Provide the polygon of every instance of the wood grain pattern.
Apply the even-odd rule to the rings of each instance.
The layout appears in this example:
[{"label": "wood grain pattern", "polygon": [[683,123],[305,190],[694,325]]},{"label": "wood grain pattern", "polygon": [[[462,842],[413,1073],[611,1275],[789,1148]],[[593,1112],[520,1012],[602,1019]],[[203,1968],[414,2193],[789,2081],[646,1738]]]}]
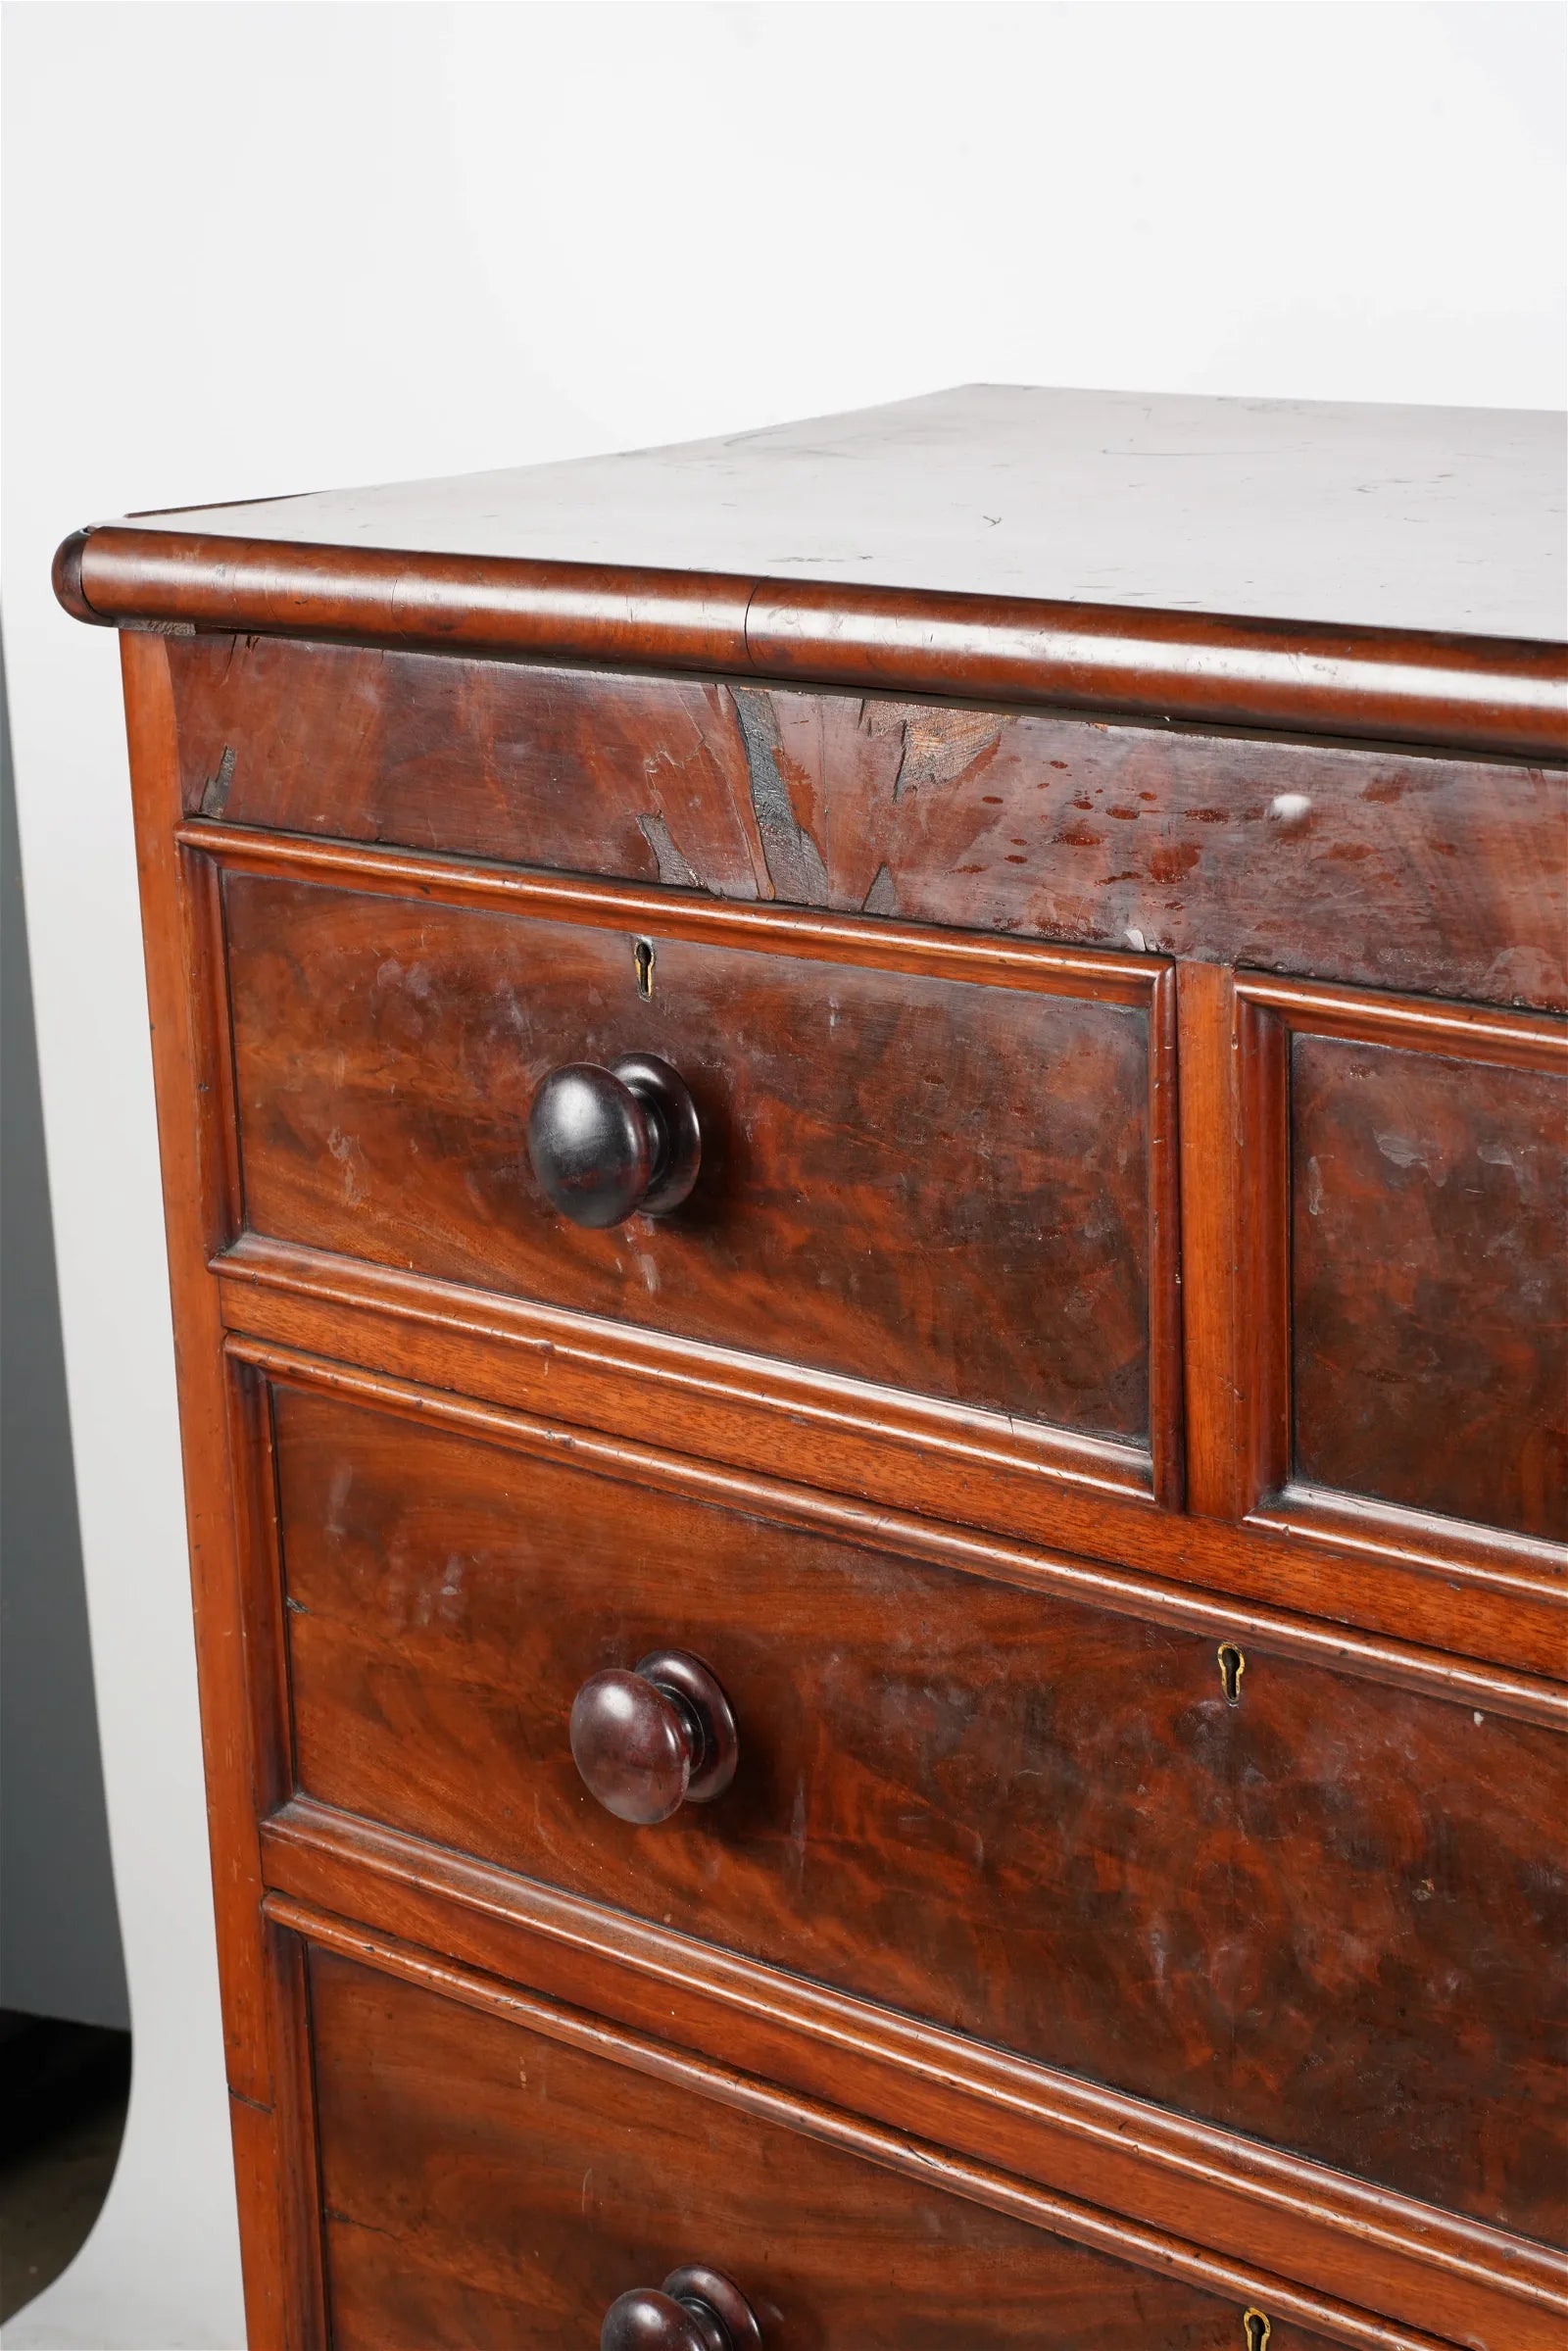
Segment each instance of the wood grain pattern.
[{"label": "wood grain pattern", "polygon": [[[1359,1548],[1370,1561],[1424,1555],[1438,1572],[1486,1578],[1533,1559],[1535,1573],[1564,1591],[1568,1564],[1563,1512],[1568,1289],[1560,1272],[1568,1230],[1568,1029],[1557,1016],[1181,966],[1188,1421],[1196,1437],[1189,1491],[1194,1506],[1288,1537],[1296,1550]],[[1558,1629],[1543,1660],[1558,1674],[1568,1651]]]},{"label": "wood grain pattern", "polygon": [[791,1489],[823,1523],[871,1536],[896,1519],[900,1545],[1002,1568],[1051,1544],[1056,1574],[1066,1551],[1096,1591],[1136,1590],[1145,1609],[1159,1589],[1168,1607],[1250,1622],[1257,1609],[1312,1616],[1330,1655],[1373,1649],[1396,1679],[1395,1653],[1447,1652],[1441,1674],[1490,1706],[1499,1684],[1520,1676],[1561,1678],[1568,1619],[1560,1547],[1488,1531],[1484,1551],[1454,1522],[1353,1503],[1297,1519],[1298,1495],[1279,1524],[1254,1511],[1240,1525],[1155,1508],[1126,1476],[1132,1449],[1018,1428],[723,1350],[697,1350],[662,1337],[248,1236],[214,1262],[231,1347],[248,1359],[337,1359],[328,1376],[342,1382],[346,1361],[368,1367],[362,1392],[378,1396],[389,1382],[416,1386],[422,1399],[468,1397],[475,1427],[516,1413],[541,1416],[554,1432],[544,1448],[637,1464],[632,1474],[658,1482],[658,1462],[702,1455],[713,1494],[747,1503],[753,1492]]},{"label": "wood grain pattern", "polygon": [[1540,1070],[1494,1068],[1298,1033],[1291,1052],[1296,1474],[1308,1482],[1568,1542],[1568,1078]]},{"label": "wood grain pattern", "polygon": [[233,1496],[247,1492],[259,1464],[255,1449],[230,1456],[232,1403],[243,1443],[255,1439],[244,1396],[233,1398],[223,1363],[219,1296],[205,1269],[210,1254],[233,1237],[239,1217],[221,992],[218,880],[210,863],[180,851],[174,839],[179,801],[166,644],[153,636],[121,639],[171,1281],[209,1827],[247,2327],[253,2345],[314,2351],[320,2340],[316,2233],[310,2225],[308,2136],[301,2067],[302,1989],[262,1918],[258,1812],[277,1801],[288,1781],[276,1740],[276,1589],[243,1582],[235,1547]]},{"label": "wood grain pattern", "polygon": [[368,1943],[443,1953],[458,1972],[527,1987],[656,2040],[917,2137],[1109,2214],[1134,2229],[1171,2232],[1191,2245],[1196,2264],[1223,2262],[1244,2273],[1243,2294],[1281,2309],[1281,2287],[1322,2295],[1482,2351],[1556,2351],[1568,2306],[1568,2257],[1245,2139],[690,1938],[299,1798],[263,1827],[270,1917],[309,1920],[301,1931],[320,1940],[322,1914],[357,1922],[333,1933]]},{"label": "wood grain pattern", "polygon": [[[642,1000],[630,937],[231,874],[225,888],[246,1216],[258,1231],[729,1346],[750,1344],[825,1370],[1147,1445],[1149,1425],[1149,1018],[1134,1007],[842,965],[822,966],[656,935],[652,1001]],[[703,1171],[694,1197],[672,1215],[598,1234],[550,1211],[525,1162],[528,1104],[549,1069],[577,1059],[609,1063],[630,1051],[659,1053],[691,1086],[704,1131]]]},{"label": "wood grain pattern", "polygon": [[70,542],[58,566],[68,610],[159,622],[367,638],[601,662],[787,675],[1260,726],[1563,753],[1565,693],[1561,434],[1549,416],[1179,399],[972,385],[894,407],[698,444],[540,468],[135,517]]},{"label": "wood grain pattern", "polygon": [[[590,2340],[615,2294],[693,2258],[736,2271],[781,2347],[1034,2344],[1394,2351],[1548,2351],[1568,2303],[1564,2164],[1567,1505],[1568,625],[1543,484],[1562,459],[1551,422],[989,389],[720,444],[511,476],[149,517],[68,540],[55,586],[78,620],[122,619],[249,2330],[255,2351]],[[698,1093],[704,1180],[669,1221],[587,1233],[547,1215],[524,1167],[528,1103],[547,1067],[637,1050],[674,1061]],[[576,1776],[572,1699],[643,1661],[686,1772],[687,1685],[737,1714],[737,1776],[669,1815],[668,1790]]]},{"label": "wood grain pattern", "polygon": [[[613,2064],[614,2038],[601,2035],[602,2055],[449,2002],[319,1949],[311,1956],[334,2342],[339,2351],[428,2351],[433,2342],[575,2347],[593,2340],[605,2309],[628,2286],[695,2258],[732,2275],[757,2309],[765,2342],[793,2351],[948,2351],[948,2346],[1060,2345],[1063,2351],[1226,2351],[1243,2340],[1240,2310],[1176,2278],[1134,2268],[747,2115],[686,2083],[666,2083]],[[1284,2323],[1281,2346],[1319,2342]]]},{"label": "wood grain pattern", "polygon": [[420,585],[420,557],[445,555],[656,568],[667,574],[766,572],[774,594],[852,581],[928,593],[1143,608],[1149,617],[1230,615],[1493,640],[1568,641],[1562,536],[1568,474],[1559,418],[1547,413],[1219,399],[1010,385],[967,385],[879,407],[684,445],[428,481],[357,488],[132,516],[154,533],[273,540],[323,553],[377,550],[401,556],[411,596]]},{"label": "wood grain pattern", "polygon": [[[872,1554],[514,1456],[281,1388],[275,1397],[300,1788],[314,1797],[626,1908],[1498,2225],[1549,2238],[1564,2210],[1552,2134],[1564,1889],[1541,1847],[1562,1798],[1565,1746],[1551,1735],[1273,1658],[1229,1706],[1208,1641]],[[581,1680],[659,1644],[691,1649],[715,1671],[736,1710],[745,1765],[724,1799],[650,1834],[609,1819],[580,1788],[565,1731]]]},{"label": "wood grain pattern", "polygon": [[1568,889],[1561,851],[1568,780],[1556,771],[1308,742],[1283,743],[752,684],[649,677],[250,638],[202,636],[173,642],[185,808],[233,822],[453,852],[699,890],[745,903],[783,901],[1007,933],[1235,962],[1348,982],[1551,1006],[1568,1004]]},{"label": "wood grain pattern", "polygon": [[[1039,1593],[1078,1598],[1135,1618],[1254,1642],[1272,1651],[1330,1665],[1334,1670],[1568,1732],[1568,1685],[1475,1660],[1357,1634],[1315,1618],[1256,1607],[1058,1552],[1008,1543],[937,1521],[866,1507],[818,1488],[735,1472],[718,1463],[568,1424],[243,1335],[233,1335],[225,1345],[234,1365],[259,1371],[274,1382],[364,1406],[418,1429],[435,1426],[546,1462],[577,1464],[593,1474],[706,1501],[785,1527],[824,1530],[851,1545],[925,1560]],[[275,1536],[267,1535],[262,1546],[274,1559]]]},{"label": "wood grain pattern", "polygon": [[1041,706],[1148,721],[1316,733],[1561,763],[1567,754],[1568,655],[1558,643],[1461,640],[1307,622],[1279,626],[1196,613],[837,585],[826,589],[719,574],[685,574],[583,563],[434,557],[412,566],[408,555],[153,531],[120,525],[74,534],[58,557],[61,602],[75,616],[172,635],[270,632],[328,642],[340,638],[453,653],[734,675],[747,681],[796,679],[854,689]]}]

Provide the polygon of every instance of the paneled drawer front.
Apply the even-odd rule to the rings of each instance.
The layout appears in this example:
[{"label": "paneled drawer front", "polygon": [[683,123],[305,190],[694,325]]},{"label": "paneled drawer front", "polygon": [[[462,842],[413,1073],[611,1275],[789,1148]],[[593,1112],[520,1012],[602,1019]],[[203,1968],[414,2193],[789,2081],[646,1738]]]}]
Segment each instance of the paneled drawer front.
[{"label": "paneled drawer front", "polygon": [[[1243,2351],[1249,2340],[1242,2307],[925,2185],[708,2096],[689,2080],[657,2080],[616,2061],[614,2035],[586,2033],[606,2054],[447,2001],[325,1952],[313,1953],[311,1974],[328,2303],[336,2351],[588,2351],[616,2299],[693,2262],[724,2274],[750,2304],[763,2344],[781,2351]],[[1275,2351],[1306,2351],[1320,2339],[1277,2320],[1268,2338]]]},{"label": "paneled drawer front", "polygon": [[1241,1162],[1250,1168],[1254,1317],[1244,1342],[1255,1347],[1272,1399],[1262,1447],[1262,1515],[1354,1530],[1362,1540],[1397,1545],[1435,1541],[1462,1561],[1533,1569],[1546,1590],[1568,1561],[1568,1024],[1552,1018],[1240,976]]},{"label": "paneled drawer front", "polygon": [[[427,1424],[279,1383],[272,1398],[298,1787],[316,1799],[616,1906],[1518,2232],[1554,2239],[1564,2222],[1558,2051],[1568,2008],[1557,1824],[1568,1809],[1564,1743],[1547,1730],[1253,1647],[1224,1675],[1211,1638],[872,1551],[584,1471]],[[572,1761],[567,1720],[584,1682],[670,1647],[706,1660],[735,1712],[740,1763],[726,1791],[655,1827],[632,1828],[590,1798]]]},{"label": "paneled drawer front", "polygon": [[[614,913],[571,922],[231,872],[224,886],[245,1213],[254,1231],[760,1354],[1109,1443],[1147,1482],[1155,1369],[1174,1360],[1175,1232],[1157,1126],[1171,1090],[1156,1007],[1166,969],[1155,962],[1018,951],[972,977],[951,977],[954,951],[909,933],[829,960],[756,944],[740,923],[720,943],[671,900],[643,955]],[[675,1213],[588,1232],[551,1210],[528,1168],[525,1141],[534,1090],[553,1067],[656,1053],[691,1086],[705,1137],[697,1190]]]},{"label": "paneled drawer front", "polygon": [[1311,1483],[1543,1538],[1568,1541],[1568,1056],[1558,1069],[1510,1067],[1301,1031],[1291,1039],[1296,1475]]}]

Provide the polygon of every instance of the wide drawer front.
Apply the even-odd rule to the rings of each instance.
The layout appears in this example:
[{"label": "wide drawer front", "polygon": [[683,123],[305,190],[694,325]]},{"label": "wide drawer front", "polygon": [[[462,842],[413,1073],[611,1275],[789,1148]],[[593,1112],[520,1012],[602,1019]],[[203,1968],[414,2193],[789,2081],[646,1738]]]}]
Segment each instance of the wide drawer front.
[{"label": "wide drawer front", "polygon": [[[1042,2351],[1307,2351],[1320,2337],[923,2184],[706,2095],[697,2080],[658,2080],[615,2060],[615,2036],[577,2029],[572,2041],[456,2004],[325,1952],[312,1953],[311,1985],[327,2295],[334,2351],[590,2351],[612,2307],[643,2288],[641,2313],[620,2308],[616,2351],[673,2351],[700,2338],[712,2351],[1000,2351],[1004,2345]],[[716,2272],[742,2297],[734,2332],[680,2335],[679,2317],[647,2302],[672,2272],[698,2266]]]},{"label": "wide drawer front", "polygon": [[[1568,1812],[1564,1743],[1547,1730],[1253,1646],[1217,1655],[1211,1637],[881,1552],[710,1505],[679,1487],[649,1492],[529,1452],[526,1430],[505,1445],[409,1418],[283,1381],[272,1390],[298,1788],[308,1795],[1527,2235],[1554,2240],[1564,2221],[1556,2053],[1568,2005],[1556,1825]],[[661,1649],[703,1660],[732,1710],[739,1751],[729,1785],[654,1826],[632,1826],[589,1795],[572,1751],[573,1701],[601,1674],[627,1677]],[[627,1729],[602,1707],[585,1767],[601,1790],[651,1784],[636,1703]]]},{"label": "wide drawer front", "polygon": [[[1048,1424],[1147,1456],[1151,1443],[1151,1320],[1174,1334],[1174,1214],[1155,1198],[1153,1126],[1171,1090],[1152,1030],[1161,964],[1025,952],[988,965],[995,984],[949,975],[963,951],[882,934],[822,960],[811,937],[798,954],[731,916],[716,939],[670,899],[662,925],[635,936],[612,905],[565,921],[467,905],[329,889],[270,875],[229,873],[224,895],[245,1217],[254,1231],[989,1411]],[[588,1230],[554,1209],[529,1165],[529,1105],[549,1072],[641,1054],[661,1057],[691,1090],[703,1139],[695,1191],[673,1211]]]},{"label": "wide drawer front", "polygon": [[960,708],[727,680],[628,674],[206,633],[168,641],[185,808],[236,825],[453,853],[677,887],[739,903],[774,901],[1031,937],[1138,948],[1378,987],[1560,1008],[1568,1003],[1562,772],[1363,746],[1093,720],[1066,712]]}]

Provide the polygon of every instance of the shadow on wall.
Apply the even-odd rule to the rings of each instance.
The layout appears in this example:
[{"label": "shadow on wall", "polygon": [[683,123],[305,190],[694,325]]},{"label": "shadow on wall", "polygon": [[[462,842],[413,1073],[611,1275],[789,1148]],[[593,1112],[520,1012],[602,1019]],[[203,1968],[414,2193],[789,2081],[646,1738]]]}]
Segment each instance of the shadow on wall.
[{"label": "shadow on wall", "polygon": [[2,655],[0,659],[0,2319],[8,2317],[63,2271],[85,2238],[104,2201],[119,2153],[130,2072],[127,1995],[111,1865],[74,1475]]}]

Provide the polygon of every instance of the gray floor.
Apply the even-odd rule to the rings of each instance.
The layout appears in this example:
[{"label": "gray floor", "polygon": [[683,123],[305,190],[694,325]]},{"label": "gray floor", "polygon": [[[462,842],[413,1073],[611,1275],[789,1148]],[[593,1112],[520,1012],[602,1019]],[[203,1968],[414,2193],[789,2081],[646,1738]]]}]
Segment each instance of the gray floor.
[{"label": "gray floor", "polygon": [[129,2080],[129,2036],[6,2016],[0,2031],[3,2059],[4,2144],[0,2148],[0,2322],[6,2321],[62,2274],[87,2237],[108,2191],[122,2137]]}]

